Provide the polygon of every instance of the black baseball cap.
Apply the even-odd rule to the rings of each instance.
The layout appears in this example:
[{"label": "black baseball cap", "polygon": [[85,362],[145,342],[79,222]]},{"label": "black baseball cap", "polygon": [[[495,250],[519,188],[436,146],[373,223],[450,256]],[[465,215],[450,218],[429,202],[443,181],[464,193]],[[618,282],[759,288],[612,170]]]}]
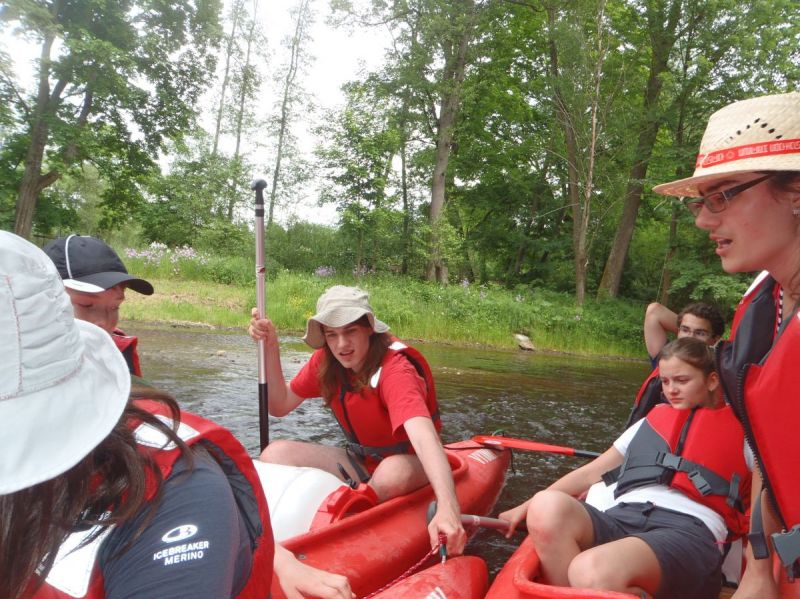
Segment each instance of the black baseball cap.
[{"label": "black baseball cap", "polygon": [[67,288],[89,293],[98,293],[122,283],[131,289],[145,295],[151,295],[154,291],[152,284],[145,280],[130,275],[116,252],[102,240],[89,236],[69,235],[71,236],[58,238],[46,245],[43,250],[54,263]]}]

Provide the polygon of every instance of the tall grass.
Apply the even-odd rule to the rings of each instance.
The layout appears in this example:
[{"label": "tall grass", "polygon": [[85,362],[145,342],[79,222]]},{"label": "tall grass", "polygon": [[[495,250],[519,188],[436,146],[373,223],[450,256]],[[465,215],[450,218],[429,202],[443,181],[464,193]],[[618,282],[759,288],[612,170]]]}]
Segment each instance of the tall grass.
[{"label": "tall grass", "polygon": [[[334,284],[357,285],[368,291],[377,317],[387,322],[398,337],[444,343],[479,345],[510,348],[516,346],[515,333],[527,335],[538,349],[593,355],[643,357],[642,322],[644,307],[620,300],[600,302],[589,301],[579,309],[571,296],[538,289],[521,288],[510,290],[497,286],[461,285],[443,286],[405,277],[368,275],[361,277],[350,275],[319,276],[280,270],[268,270],[267,293],[267,312],[280,331],[299,333],[304,330],[306,319],[315,312],[316,300],[325,289]],[[155,296],[145,297],[129,291],[122,309],[123,319],[181,322],[245,329],[256,297],[254,271],[251,258],[199,258],[188,253],[183,257],[163,255],[157,259],[139,255],[125,258],[129,271],[150,280],[156,288]]]}]

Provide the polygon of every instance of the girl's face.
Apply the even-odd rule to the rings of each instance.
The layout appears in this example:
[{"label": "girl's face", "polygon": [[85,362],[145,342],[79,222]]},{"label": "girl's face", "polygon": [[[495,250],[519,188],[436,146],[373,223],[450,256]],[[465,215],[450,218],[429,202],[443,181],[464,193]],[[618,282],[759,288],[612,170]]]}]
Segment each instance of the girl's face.
[{"label": "girl's face", "polygon": [[363,366],[369,349],[370,338],[372,334],[372,328],[356,323],[352,323],[339,327],[322,326],[326,343],[333,354],[343,367],[359,373]]},{"label": "girl's face", "polygon": [[690,409],[698,406],[707,407],[713,407],[717,402],[716,392],[719,382],[716,371],[706,375],[699,369],[675,356],[658,361],[660,378],[664,395],[672,407],[678,409]]},{"label": "girl's face", "polygon": [[[695,218],[695,225],[709,232],[710,239],[716,243],[716,253],[721,259],[723,269],[727,272],[747,272],[767,270],[780,282],[785,285],[791,278],[798,268],[798,218],[793,215],[792,194],[777,189],[768,180],[738,194],[729,201],[725,210],[714,214],[704,206]],[[703,195],[725,190],[761,177],[760,173],[737,173],[699,189]]]},{"label": "girl's face", "polygon": [[125,287],[123,283],[102,292],[96,293],[88,293],[66,288],[67,293],[70,296],[76,318],[92,323],[110,333],[114,331],[118,323],[120,306],[125,299]]}]

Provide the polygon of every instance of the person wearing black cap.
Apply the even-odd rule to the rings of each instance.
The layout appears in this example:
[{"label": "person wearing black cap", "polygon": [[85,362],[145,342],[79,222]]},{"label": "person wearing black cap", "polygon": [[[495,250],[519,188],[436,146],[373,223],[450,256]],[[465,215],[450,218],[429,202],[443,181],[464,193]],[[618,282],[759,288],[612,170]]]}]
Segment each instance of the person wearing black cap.
[{"label": "person wearing black cap", "polygon": [[144,295],[152,295],[154,291],[152,284],[145,280],[131,275],[115,251],[103,241],[95,237],[74,235],[58,238],[44,247],[44,251],[54,263],[64,283],[67,292],[71,299],[76,318],[92,323],[108,332],[125,358],[132,375],[142,376],[137,348],[138,338],[127,335],[117,327],[120,306],[125,299],[125,289],[129,288]]}]

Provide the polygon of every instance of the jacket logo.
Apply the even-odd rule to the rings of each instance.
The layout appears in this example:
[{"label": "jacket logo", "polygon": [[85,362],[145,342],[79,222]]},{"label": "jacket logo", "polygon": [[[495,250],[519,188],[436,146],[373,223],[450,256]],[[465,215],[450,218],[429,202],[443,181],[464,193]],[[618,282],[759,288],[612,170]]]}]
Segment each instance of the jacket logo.
[{"label": "jacket logo", "polygon": [[172,543],[190,538],[196,534],[198,530],[197,526],[190,524],[186,524],[179,526],[172,529],[162,536],[162,541],[166,543]]}]

